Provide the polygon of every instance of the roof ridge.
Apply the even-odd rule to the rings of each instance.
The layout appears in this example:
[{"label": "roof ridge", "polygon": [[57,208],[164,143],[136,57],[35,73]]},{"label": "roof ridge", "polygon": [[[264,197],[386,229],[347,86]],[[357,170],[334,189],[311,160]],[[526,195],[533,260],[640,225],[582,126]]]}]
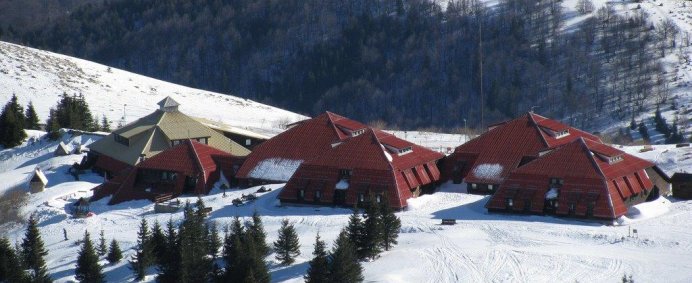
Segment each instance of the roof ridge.
[{"label": "roof ridge", "polygon": [[543,134],[544,133],[542,133],[537,121],[534,119],[533,115],[538,115],[531,112],[528,112],[527,115],[529,119],[529,120],[532,124],[533,128],[537,131],[538,131],[538,134],[545,147],[550,148],[550,146]]},{"label": "roof ridge", "polygon": [[190,148],[191,148],[191,152],[196,163],[202,173],[203,178],[205,179],[204,181],[206,182],[206,173],[204,168],[199,157],[199,155],[192,140],[191,139],[187,139],[187,142]]}]

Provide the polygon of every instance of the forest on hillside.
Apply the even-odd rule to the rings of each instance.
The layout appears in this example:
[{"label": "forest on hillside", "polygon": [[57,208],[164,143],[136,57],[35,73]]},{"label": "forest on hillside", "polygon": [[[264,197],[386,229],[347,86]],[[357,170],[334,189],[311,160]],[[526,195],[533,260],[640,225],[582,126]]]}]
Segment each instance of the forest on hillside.
[{"label": "forest on hillside", "polygon": [[491,8],[476,0],[451,1],[445,10],[431,0],[359,0],[337,1],[307,0],[120,0],[84,5],[51,25],[22,29],[2,27],[2,39],[84,58],[149,76],[194,87],[236,95],[310,115],[328,110],[368,122],[383,121],[391,127],[417,128],[422,127],[454,128],[464,126],[479,127],[482,108],[485,124],[515,116],[532,108],[544,115],[567,120],[587,129],[599,114],[626,121],[643,110],[644,99],[654,96],[657,102],[665,102],[670,91],[659,60],[675,48],[678,31],[673,23],[652,24],[641,9],[620,16],[608,8],[579,10],[594,15],[575,26],[566,28],[562,1],[502,0]]}]

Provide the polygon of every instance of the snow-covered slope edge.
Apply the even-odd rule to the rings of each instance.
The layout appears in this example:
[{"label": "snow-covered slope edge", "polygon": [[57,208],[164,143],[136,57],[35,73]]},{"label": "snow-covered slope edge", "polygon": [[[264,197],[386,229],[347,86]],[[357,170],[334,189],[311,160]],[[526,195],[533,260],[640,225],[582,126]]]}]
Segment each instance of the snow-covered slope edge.
[{"label": "snow-covered slope edge", "polygon": [[84,60],[0,41],[0,103],[5,104],[13,93],[17,95],[22,106],[32,101],[43,123],[47,119],[50,107],[54,107],[62,93],[75,94],[83,94],[93,113],[99,117],[104,115],[116,125],[125,115],[125,122],[130,122],[157,109],[156,103],[167,96],[171,96],[181,103],[181,111],[193,116],[204,118],[214,121],[221,121],[229,125],[265,129],[277,129],[284,124],[304,119],[305,117],[285,110],[232,96],[182,86],[154,79]]}]

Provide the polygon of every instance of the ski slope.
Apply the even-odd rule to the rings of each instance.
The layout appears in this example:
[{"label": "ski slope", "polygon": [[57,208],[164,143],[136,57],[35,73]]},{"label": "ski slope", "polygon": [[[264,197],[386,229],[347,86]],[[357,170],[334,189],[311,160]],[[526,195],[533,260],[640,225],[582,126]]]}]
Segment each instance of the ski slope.
[{"label": "ski slope", "polygon": [[[437,193],[410,200],[408,208],[397,215],[403,220],[398,245],[375,261],[363,263],[366,281],[373,282],[616,282],[625,274],[632,274],[636,282],[689,282],[692,278],[692,264],[689,260],[692,248],[692,202],[663,198],[634,207],[627,216],[613,224],[543,216],[489,214],[483,209],[488,197],[465,194],[465,185],[444,184]],[[133,253],[139,221],[143,218],[150,222],[182,221],[182,212],[170,214],[153,214],[153,204],[147,201],[131,201],[112,206],[106,205],[108,198],[92,203],[91,208],[96,215],[85,219],[72,218],[68,213],[69,205],[80,197],[90,195],[90,189],[102,181],[98,175],[84,174],[77,183],[66,172],[69,166],[82,155],[55,157],[39,154],[53,150],[57,142],[38,144],[24,144],[16,148],[0,151],[0,156],[13,156],[14,160],[8,171],[0,174],[1,179],[23,179],[38,164],[45,170],[50,183],[44,192],[31,195],[22,211],[23,216],[36,215],[48,253],[47,260],[49,271],[57,282],[73,282],[78,247],[75,243],[87,230],[95,238],[103,228],[107,241],[117,239],[124,251],[125,260],[112,266],[101,260],[108,282],[130,282],[133,278],[126,260]],[[255,209],[262,215],[269,242],[274,241],[283,218],[295,224],[301,243],[301,254],[291,266],[280,266],[273,256],[266,258],[274,282],[301,282],[311,256],[315,236],[317,232],[331,245],[351,213],[349,209],[326,207],[280,207],[276,198],[282,185],[271,185],[272,191],[261,195],[254,203],[239,207],[231,206],[231,200],[243,194],[255,192],[257,188],[228,191],[226,198],[217,187],[202,200],[213,209],[209,219],[222,228],[237,216],[247,220]],[[672,146],[654,146],[654,151],[639,153],[641,147],[623,147],[626,151],[656,162],[668,173],[692,169],[692,153],[689,148],[676,148]],[[21,240],[24,226],[0,226],[0,236],[8,236],[12,242]],[[99,137],[66,135],[64,142],[80,141],[85,143]],[[454,227],[439,225],[443,218],[459,219]],[[151,268],[145,282],[155,282],[155,270]],[[639,230],[638,237],[628,237],[630,228]],[[183,197],[182,200],[196,201],[196,197]],[[40,136],[42,132],[31,132],[30,137]],[[68,240],[63,239],[63,229],[67,230]]]},{"label": "ski slope", "polygon": [[104,115],[113,122],[113,129],[121,120],[126,124],[146,115],[158,108],[157,102],[169,95],[181,104],[180,110],[189,115],[248,129],[258,128],[264,133],[276,133],[286,124],[304,119],[307,117],[281,109],[237,97],[182,86],[154,79],[80,59],[0,41],[0,101],[4,105],[13,94],[17,95],[20,103],[25,106],[32,101],[42,123],[46,121],[50,108],[55,106],[61,94],[83,94],[93,114],[99,118]]}]

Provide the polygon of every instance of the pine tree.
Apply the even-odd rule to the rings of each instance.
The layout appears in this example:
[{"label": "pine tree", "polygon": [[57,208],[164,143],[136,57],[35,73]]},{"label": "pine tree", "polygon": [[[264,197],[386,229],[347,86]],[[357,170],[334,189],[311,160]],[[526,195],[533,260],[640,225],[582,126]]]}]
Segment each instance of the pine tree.
[{"label": "pine tree", "polygon": [[37,227],[37,222],[33,215],[29,219],[29,223],[23,240],[21,246],[22,259],[25,267],[32,270],[31,281],[36,282],[52,282],[47,272],[46,265],[44,257],[47,255],[47,251],[45,250],[44,245]]},{"label": "pine tree", "polygon": [[32,102],[29,102],[26,109],[25,114],[25,129],[39,130],[39,119]]},{"label": "pine tree", "polygon": [[324,283],[329,282],[329,270],[328,255],[326,250],[326,246],[324,241],[322,241],[318,233],[316,237],[316,240],[314,245],[313,258],[309,263],[309,267],[307,273],[304,277],[306,283]]},{"label": "pine tree", "polygon": [[46,124],[46,129],[48,133],[48,138],[51,140],[56,140],[60,138],[61,136],[60,130],[60,126],[55,109],[50,109],[49,113],[49,117]]},{"label": "pine tree", "polygon": [[373,194],[370,198],[368,205],[366,206],[363,224],[362,246],[360,247],[363,249],[362,258],[375,258],[381,251],[384,241],[384,229],[379,205],[377,204]]},{"label": "pine tree", "polygon": [[225,263],[225,267],[224,280],[227,282],[233,282],[242,280],[245,277],[241,277],[242,271],[242,263],[239,259],[241,255],[242,246],[242,242],[245,232],[238,216],[236,216],[231,224],[230,231],[227,232],[224,238],[224,243],[223,256]]},{"label": "pine tree", "polygon": [[0,282],[29,282],[29,277],[24,271],[21,265],[20,259],[15,251],[11,246],[9,240],[6,237],[0,238]]},{"label": "pine tree", "polygon": [[97,248],[98,255],[101,256],[103,256],[108,252],[106,242],[103,229],[100,231],[99,240],[99,244]]},{"label": "pine tree", "polygon": [[264,256],[257,254],[258,249],[255,244],[253,236],[246,232],[241,241],[241,252],[236,260],[244,266],[242,270],[246,273],[240,278],[245,278],[245,282],[256,282],[267,283],[271,281],[271,277],[264,261]]},{"label": "pine tree", "polygon": [[159,264],[161,260],[164,256],[165,250],[169,247],[166,247],[165,238],[162,228],[158,221],[155,221],[153,226],[151,230],[151,236],[149,240],[149,244],[152,250],[153,259],[152,259],[154,263]]},{"label": "pine tree", "polygon": [[248,228],[248,232],[253,238],[255,245],[257,249],[257,253],[262,256],[265,256],[269,254],[269,248],[266,242],[266,235],[261,218],[258,212],[255,210],[252,216],[252,224]]},{"label": "pine tree", "polygon": [[5,148],[10,148],[21,144],[26,137],[26,132],[24,131],[25,117],[21,105],[19,105],[16,95],[13,95],[10,101],[4,106],[2,111],[0,114],[0,144]]},{"label": "pine tree", "polygon": [[342,283],[362,282],[364,279],[362,273],[362,268],[358,259],[354,245],[352,244],[346,231],[342,231],[335,242],[333,249],[330,255],[329,270],[329,282],[336,283]]},{"label": "pine tree", "polygon": [[172,220],[169,220],[167,224],[165,244],[166,248],[163,258],[159,261],[158,270],[157,282],[177,282],[180,278],[180,255],[179,250],[178,237]]},{"label": "pine tree", "polygon": [[386,194],[385,193],[383,200],[380,204],[380,208],[382,220],[383,230],[383,248],[388,251],[392,246],[398,244],[397,240],[398,236],[401,226],[401,222],[399,218],[395,215],[393,210],[388,203]]},{"label": "pine tree", "polygon": [[104,114],[102,117],[101,124],[99,130],[105,132],[111,132],[110,123],[110,122]]},{"label": "pine tree", "polygon": [[102,268],[98,262],[99,257],[98,256],[91,240],[88,232],[85,232],[81,250],[79,252],[75,272],[76,279],[81,282],[96,283],[105,282],[105,278],[102,272]]},{"label": "pine tree", "polygon": [[282,225],[278,232],[279,233],[278,238],[274,243],[274,249],[276,253],[276,259],[280,261],[284,265],[289,265],[293,263],[298,255],[300,255],[300,246],[298,237],[293,224],[289,224],[289,220],[285,219],[282,221]]},{"label": "pine tree", "polygon": [[364,251],[364,246],[363,242],[364,238],[364,224],[361,217],[357,206],[354,206],[353,211],[350,217],[346,230],[347,236],[351,242],[353,244],[359,259],[365,258]]},{"label": "pine tree", "polygon": [[113,264],[119,262],[122,258],[122,252],[117,241],[113,239],[110,244],[109,250],[106,259],[107,259],[109,263]]},{"label": "pine tree", "polygon": [[138,232],[138,237],[137,244],[135,247],[135,254],[130,262],[130,267],[133,271],[135,276],[135,280],[140,281],[144,278],[146,274],[146,270],[152,263],[152,251],[150,245],[150,237],[151,237],[146,219],[142,218],[140,225],[140,228]]},{"label": "pine tree", "polygon": [[221,240],[219,236],[217,227],[215,222],[211,222],[207,227],[209,238],[207,241],[208,243],[208,252],[211,257],[215,260],[217,257],[219,249],[222,245]]},{"label": "pine tree", "polygon": [[205,256],[208,255],[207,230],[204,224],[204,219],[203,212],[204,206],[203,202],[199,198],[196,212],[189,204],[186,205],[184,213],[184,219],[180,226],[179,233],[179,238],[181,273],[181,282],[196,282],[201,280],[206,281],[211,274],[212,264],[210,259]]}]

